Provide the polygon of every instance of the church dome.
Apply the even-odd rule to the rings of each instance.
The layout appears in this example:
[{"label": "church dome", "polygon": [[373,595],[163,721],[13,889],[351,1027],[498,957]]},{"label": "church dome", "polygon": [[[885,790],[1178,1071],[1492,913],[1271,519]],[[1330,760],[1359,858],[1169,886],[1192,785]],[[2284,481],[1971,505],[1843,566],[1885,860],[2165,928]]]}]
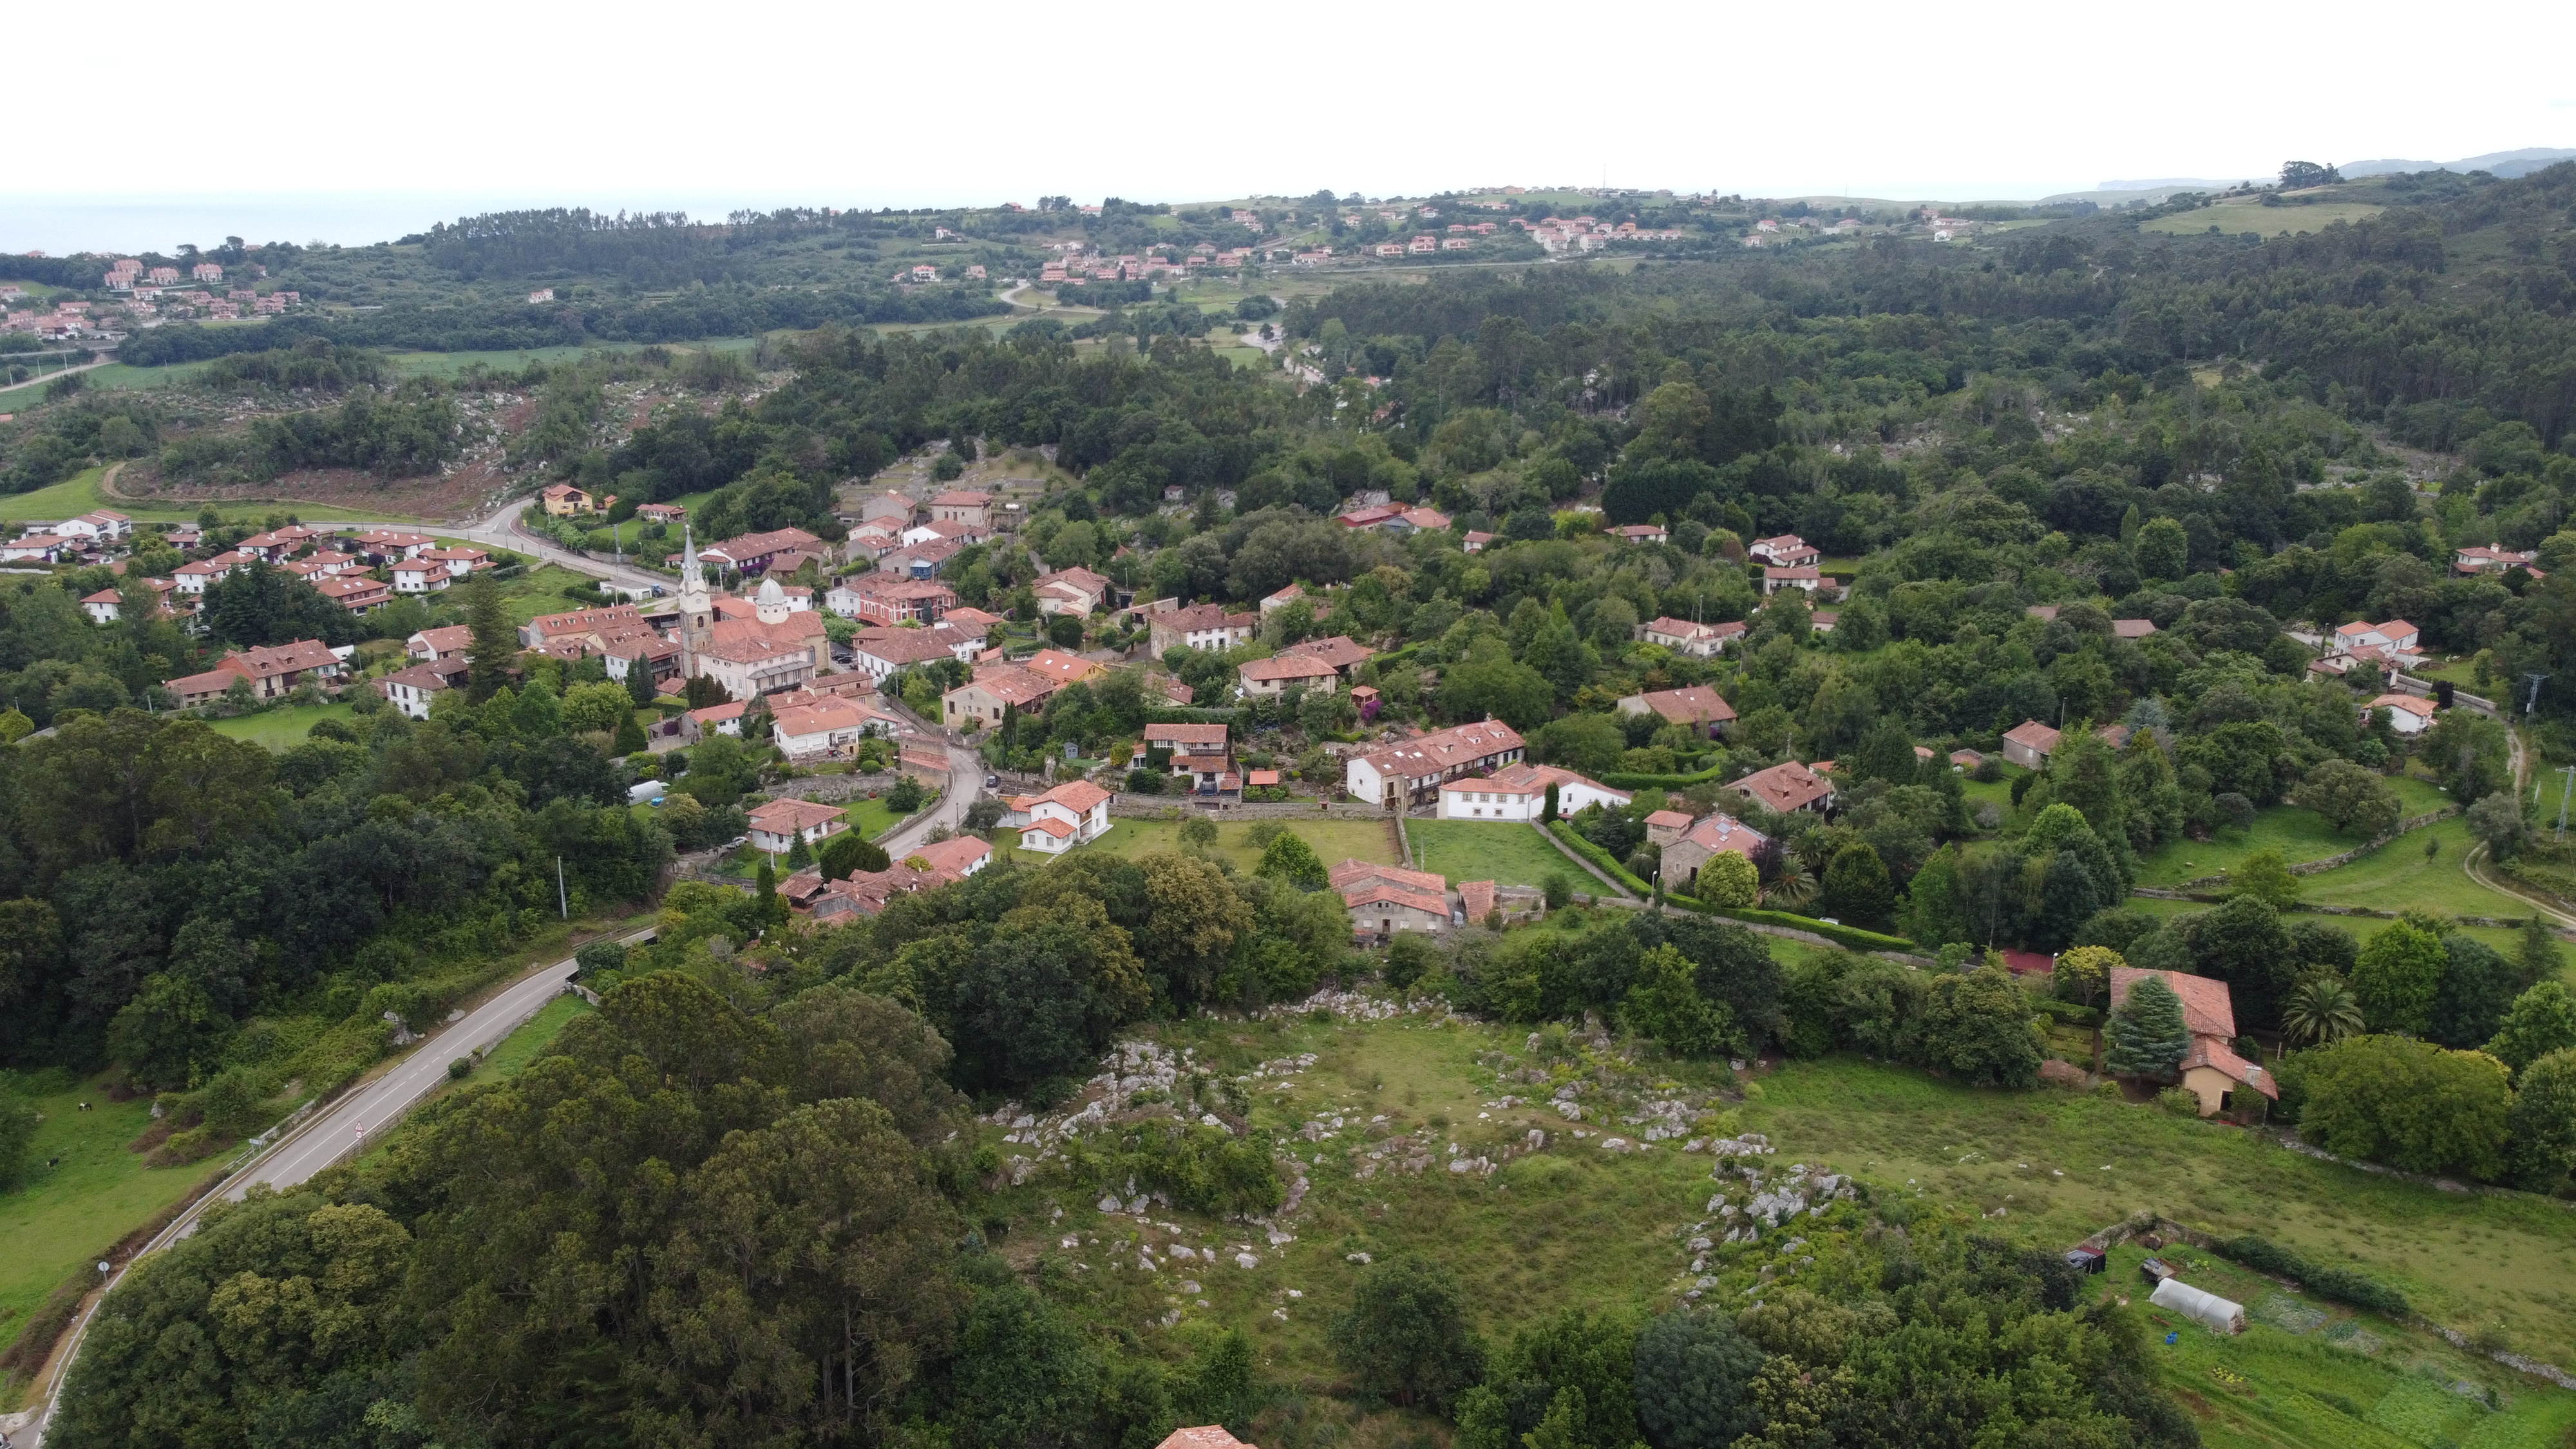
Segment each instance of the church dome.
[{"label": "church dome", "polygon": [[786,597],[782,587],[775,578],[765,578],[761,584],[756,597],[756,602],[764,604],[786,603]]}]

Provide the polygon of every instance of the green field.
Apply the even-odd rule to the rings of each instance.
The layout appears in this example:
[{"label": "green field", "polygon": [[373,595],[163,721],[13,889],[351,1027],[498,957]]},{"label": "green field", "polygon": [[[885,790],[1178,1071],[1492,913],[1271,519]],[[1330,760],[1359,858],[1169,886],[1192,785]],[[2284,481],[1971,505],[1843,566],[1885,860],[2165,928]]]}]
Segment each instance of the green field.
[{"label": "green field", "polygon": [[1499,885],[1541,888],[1550,874],[1563,875],[1578,891],[1600,890],[1598,882],[1544,838],[1536,828],[1526,823],[1422,820],[1407,820],[1405,828],[1414,850],[1417,868],[1441,874],[1454,885],[1464,881],[1492,880]]},{"label": "green field", "polygon": [[[191,502],[142,503],[107,497],[99,486],[106,468],[94,466],[58,484],[22,494],[0,496],[0,522],[23,520],[57,520],[100,509],[114,509],[142,522],[194,522],[202,505]],[[226,499],[216,505],[229,516],[246,517],[275,509],[313,511],[318,506],[310,501]],[[332,507],[326,515],[341,522],[418,522],[407,515]]]},{"label": "green field", "polygon": [[347,720],[353,712],[352,705],[343,703],[302,706],[281,706],[261,713],[208,721],[212,728],[224,735],[261,744],[273,751],[283,751],[304,742],[313,725],[326,718]]},{"label": "green field", "polygon": [[[2302,880],[2302,899],[2320,904],[2391,909],[2417,908],[2441,914],[2522,918],[2532,915],[2531,907],[2471,881],[2461,866],[2471,842],[2464,819],[2456,816],[2410,834],[2351,864]],[[2436,852],[2429,860],[2424,853],[2427,841],[2437,844]]]},{"label": "green field", "polygon": [[[2359,847],[2367,836],[2335,830],[2322,816],[2298,807],[2284,805],[2261,810],[2247,829],[2225,831],[2210,841],[2182,840],[2143,859],[2136,884],[2166,888],[2235,868],[2243,859],[2265,850],[2277,850],[2289,864],[2325,859]],[[2404,819],[2448,807],[2449,798],[2427,782],[2410,777],[2396,777],[2389,782],[2399,798]],[[2336,871],[2313,879],[2328,881],[2341,873]]]},{"label": "green field", "polygon": [[560,590],[570,585],[589,582],[589,576],[548,563],[503,584],[503,606],[514,624],[524,624],[537,616],[572,611],[586,606],[565,597]]},{"label": "green field", "polygon": [[[1396,855],[1388,826],[1378,819],[1324,819],[1280,821],[1305,840],[1328,867],[1349,858],[1394,864]],[[1109,831],[1084,849],[1131,857],[1181,850],[1179,822],[1126,819],[1114,820]],[[1249,840],[1250,822],[1221,821],[1212,855],[1247,873],[1258,865],[1261,851]],[[1036,852],[1021,852],[1022,861],[1032,863],[1045,859]]]},{"label": "green field", "polygon": [[115,362],[87,373],[89,390],[146,389],[167,386],[190,380],[206,369],[207,363],[193,362],[154,367],[137,367]]},{"label": "green field", "polygon": [[2377,215],[2385,207],[2359,202],[2333,201],[2300,206],[2265,206],[2258,203],[2228,202],[2160,218],[2140,224],[2139,230],[2179,235],[2199,234],[2214,230],[2230,235],[2251,232],[2267,237],[2285,233],[2316,232],[2337,221],[2356,222]]},{"label": "green field", "polygon": [[126,1147],[152,1125],[150,1097],[111,1103],[95,1079],[32,1100],[44,1117],[32,1144],[28,1177],[0,1195],[0,1346],[14,1342],[29,1318],[55,1288],[118,1241],[126,1233],[183,1196],[215,1167],[203,1162],[179,1168],[146,1169],[143,1156]]}]

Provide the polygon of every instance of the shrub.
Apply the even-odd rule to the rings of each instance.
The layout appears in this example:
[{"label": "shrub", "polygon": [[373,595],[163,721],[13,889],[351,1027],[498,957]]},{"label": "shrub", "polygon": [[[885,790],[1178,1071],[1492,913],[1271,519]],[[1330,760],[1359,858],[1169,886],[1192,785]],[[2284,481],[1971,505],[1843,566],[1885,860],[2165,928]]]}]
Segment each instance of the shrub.
[{"label": "shrub", "polygon": [[1755,906],[1759,893],[1758,872],[1748,857],[1726,850],[1711,858],[1701,869],[1691,885],[1696,898],[1712,906],[1739,909]]},{"label": "shrub", "polygon": [[2403,1318],[2411,1309],[2406,1297],[2397,1290],[2351,1271],[2315,1265],[2292,1251],[2253,1234],[2238,1237],[2213,1239],[2211,1246],[2222,1255],[2259,1271],[2297,1280],[2303,1288],[2316,1295],[2393,1318]]},{"label": "shrub", "polygon": [[2183,1117],[2198,1118],[2202,1110],[2202,1102],[2198,1094],[2185,1087],[2167,1087],[2159,1092],[2156,1099],[2158,1105],[2170,1114]]}]

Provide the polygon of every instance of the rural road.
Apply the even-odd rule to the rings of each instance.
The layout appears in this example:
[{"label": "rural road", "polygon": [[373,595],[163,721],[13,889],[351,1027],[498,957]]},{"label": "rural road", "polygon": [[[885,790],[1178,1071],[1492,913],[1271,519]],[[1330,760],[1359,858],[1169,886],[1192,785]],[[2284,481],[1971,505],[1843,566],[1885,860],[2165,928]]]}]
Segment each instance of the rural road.
[{"label": "rural road", "polygon": [[[562,993],[576,966],[570,958],[535,968],[459,1019],[434,1031],[389,1071],[359,1087],[260,1153],[220,1189],[183,1213],[108,1279],[108,1292],[148,1256],[193,1233],[205,1209],[216,1201],[239,1201],[255,1184],[287,1190],[357,1152],[369,1132],[379,1132],[397,1121],[446,1080],[447,1063],[500,1041]],[[64,1382],[104,1293],[85,1307],[66,1335],[27,1427],[12,1436],[17,1449],[37,1449]],[[629,945],[652,939],[650,929],[620,938]]]},{"label": "rural road", "polygon": [[944,824],[954,832],[962,832],[965,811],[980,794],[987,769],[982,759],[972,751],[943,741],[951,766],[948,789],[936,807],[917,821],[879,842],[895,861],[924,843],[932,830]]}]

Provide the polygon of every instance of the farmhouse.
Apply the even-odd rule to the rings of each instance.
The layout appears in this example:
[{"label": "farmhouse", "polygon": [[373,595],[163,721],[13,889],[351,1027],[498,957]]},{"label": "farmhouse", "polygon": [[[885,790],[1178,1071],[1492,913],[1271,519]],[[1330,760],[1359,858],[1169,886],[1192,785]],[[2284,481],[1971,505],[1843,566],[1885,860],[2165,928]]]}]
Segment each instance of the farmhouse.
[{"label": "farmhouse", "polygon": [[1688,725],[1714,738],[1737,718],[1736,711],[1710,686],[1692,686],[1681,689],[1652,691],[1620,698],[1617,707],[1622,714],[1637,715],[1652,712],[1671,724]]},{"label": "farmhouse", "polygon": [[777,708],[773,715],[773,740],[789,760],[798,761],[845,757],[868,729],[868,713],[850,700],[826,696],[810,704]]},{"label": "farmhouse", "polygon": [[1742,622],[1707,624],[1660,617],[1640,627],[1639,637],[1645,642],[1698,658],[1709,658],[1741,639],[1748,630]]},{"label": "farmhouse", "polygon": [[2034,770],[2043,768],[2059,742],[2061,731],[2037,721],[2026,721],[2004,735],[2002,753],[2006,761]]},{"label": "farmhouse", "polygon": [[1747,549],[1747,554],[1766,565],[1778,567],[1813,567],[1821,562],[1821,552],[1795,534],[1789,534],[1755,540]]},{"label": "farmhouse", "polygon": [[1097,838],[1109,828],[1107,809],[1112,794],[1085,780],[1072,780],[1038,796],[1016,798],[1007,802],[1012,815],[1026,818],[1020,828],[1021,848],[1056,855]]},{"label": "farmhouse", "polygon": [[774,855],[789,853],[799,838],[813,844],[848,828],[842,809],[797,799],[780,799],[764,803],[748,813],[750,840],[755,849]]},{"label": "farmhouse", "polygon": [[1086,568],[1074,567],[1038,576],[1031,586],[1041,615],[1067,615],[1078,618],[1088,616],[1109,602],[1115,587],[1110,580]]},{"label": "farmhouse", "polygon": [[[1706,863],[1719,853],[1736,853],[1750,858],[1769,838],[1722,812],[1689,823],[1670,840],[1661,844],[1659,875],[1668,888],[1687,892]],[[1650,818],[1648,838],[1652,841],[1657,828]]]},{"label": "farmhouse", "polygon": [[1239,667],[1239,693],[1252,698],[1277,696],[1292,686],[1327,693],[1336,692],[1340,676],[1334,667],[1323,660],[1304,654],[1284,653],[1268,659],[1248,661]]},{"label": "farmhouse", "polygon": [[2401,735],[2413,735],[2421,733],[2431,725],[2436,709],[2431,700],[2400,693],[2386,693],[2378,696],[2362,707],[2361,716],[2365,724],[2375,710],[2384,708],[2389,711],[2391,728]]},{"label": "farmhouse", "polygon": [[2279,1094],[2271,1074],[2258,1064],[2244,1060],[2232,1047],[2237,1037],[2229,988],[2224,981],[2181,972],[2148,970],[2121,966],[2111,968],[2110,1001],[2116,1011],[2139,981],[2151,976],[2161,979],[2182,1002],[2192,1045],[2178,1067],[2181,1084],[2200,1098],[2202,1117],[2228,1113],[2242,1120],[2259,1121]]},{"label": "farmhouse", "polygon": [[1018,665],[1004,663],[979,667],[968,683],[947,691],[942,697],[942,722],[951,729],[974,730],[1000,725],[1007,710],[1040,710],[1058,687],[1056,683]]},{"label": "farmhouse", "polygon": [[1221,778],[1232,769],[1228,726],[1222,723],[1147,723],[1133,761],[1137,766],[1147,765],[1149,751],[1162,748],[1170,751],[1169,772],[1176,777],[1190,779],[1196,789],[1209,790],[1217,789]]},{"label": "farmhouse", "polygon": [[1355,933],[1386,939],[1401,930],[1440,932],[1452,923],[1444,876],[1352,859],[1343,860],[1328,871],[1329,884],[1342,895]]},{"label": "farmhouse", "polygon": [[461,687],[469,668],[462,654],[429,662],[417,663],[373,681],[374,687],[397,711],[416,721],[430,718],[432,696],[443,690]]},{"label": "farmhouse", "polygon": [[213,702],[226,694],[235,678],[248,681],[255,698],[266,700],[284,697],[307,680],[325,684],[335,682],[347,673],[343,657],[317,640],[298,640],[282,646],[262,646],[227,655],[210,672],[169,681],[166,687],[179,696],[183,709]]},{"label": "farmhouse", "polygon": [[1489,720],[1462,725],[1388,745],[1347,761],[1345,788],[1353,798],[1394,808],[1398,803],[1431,803],[1441,783],[1466,775],[1491,773],[1524,757],[1525,739],[1505,723]]},{"label": "farmhouse", "polygon": [[1538,822],[1543,815],[1549,786],[1556,786],[1558,814],[1571,815],[1594,803],[1623,809],[1633,797],[1559,767],[1521,762],[1481,777],[1463,777],[1445,782],[1438,787],[1438,818]]},{"label": "farmhouse", "polygon": [[1743,778],[1731,786],[1778,814],[1804,810],[1821,811],[1830,809],[1834,796],[1831,784],[1808,766],[1795,761],[1787,761]]},{"label": "farmhouse", "polygon": [[1149,649],[1158,658],[1175,647],[1199,651],[1222,651],[1249,642],[1260,622],[1257,613],[1229,613],[1222,604],[1212,603],[1166,610],[1149,615]]}]

